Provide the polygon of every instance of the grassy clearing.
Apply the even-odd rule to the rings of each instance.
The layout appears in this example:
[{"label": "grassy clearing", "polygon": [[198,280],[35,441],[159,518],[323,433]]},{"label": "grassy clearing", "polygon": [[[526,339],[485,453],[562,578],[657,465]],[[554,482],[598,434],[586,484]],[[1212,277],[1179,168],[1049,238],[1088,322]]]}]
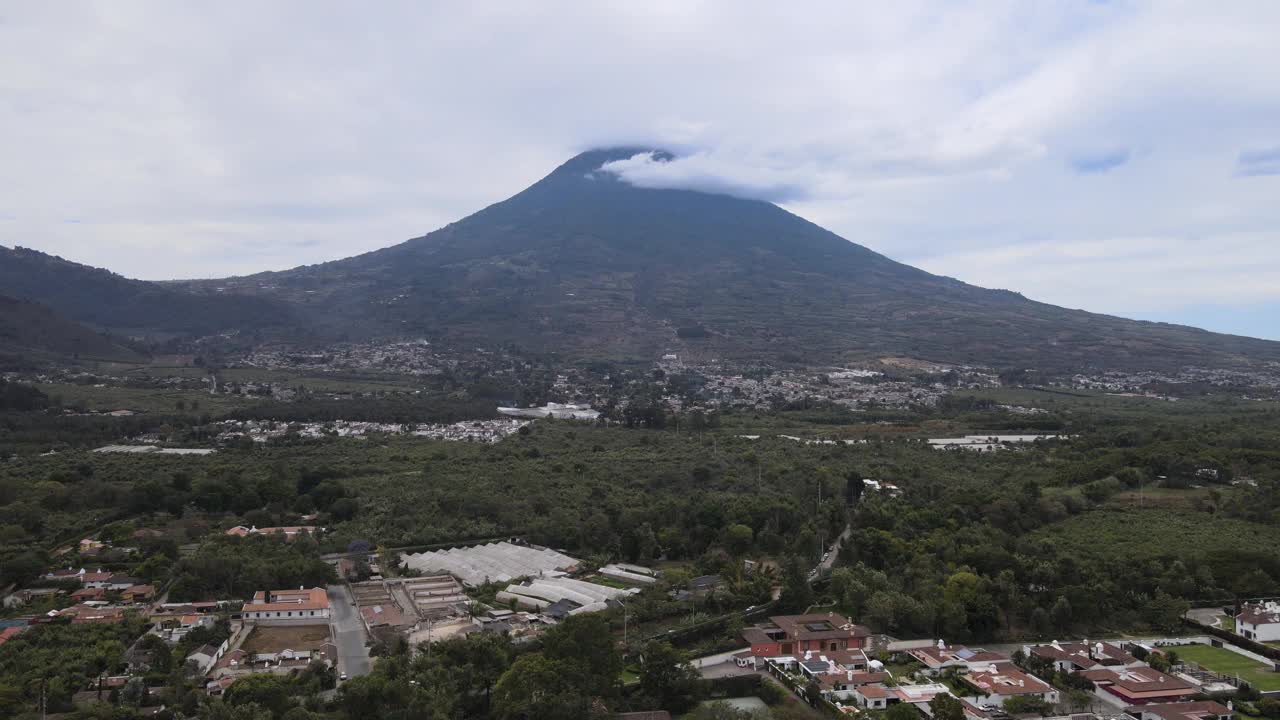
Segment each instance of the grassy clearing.
[{"label": "grassy clearing", "polygon": [[1223,648],[1218,648],[1206,645],[1179,646],[1174,650],[1180,658],[1195,662],[1210,670],[1226,675],[1238,676],[1263,692],[1280,691],[1280,673],[1273,672],[1263,665],[1247,657]]},{"label": "grassy clearing", "polygon": [[[1210,488],[1189,488],[1185,489],[1175,488],[1153,487],[1140,490],[1130,490],[1118,493],[1107,500],[1105,507],[1119,509],[1157,509],[1187,511],[1194,510],[1198,504],[1211,501]],[[1232,491],[1231,487],[1218,487],[1218,492],[1224,495]]]}]

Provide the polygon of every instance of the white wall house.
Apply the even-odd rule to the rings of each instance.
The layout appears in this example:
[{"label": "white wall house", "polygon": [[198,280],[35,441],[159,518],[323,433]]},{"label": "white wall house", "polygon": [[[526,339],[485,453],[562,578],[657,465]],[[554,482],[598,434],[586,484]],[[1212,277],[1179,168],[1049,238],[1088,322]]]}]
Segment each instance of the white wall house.
[{"label": "white wall house", "polygon": [[327,624],[330,616],[330,605],[327,593],[323,588],[300,589],[296,590],[258,591],[252,600],[242,607],[242,617],[245,622],[263,625],[294,625]]},{"label": "white wall house", "polygon": [[1272,601],[1264,604],[1246,605],[1236,619],[1236,633],[1248,639],[1263,643],[1280,641],[1280,603]]}]

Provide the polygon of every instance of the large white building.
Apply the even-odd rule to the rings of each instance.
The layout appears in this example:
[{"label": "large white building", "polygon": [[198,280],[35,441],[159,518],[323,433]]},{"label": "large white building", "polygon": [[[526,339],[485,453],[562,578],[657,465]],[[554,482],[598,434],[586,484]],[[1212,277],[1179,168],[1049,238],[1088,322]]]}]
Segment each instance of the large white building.
[{"label": "large white building", "polygon": [[252,600],[243,606],[242,617],[245,622],[263,625],[296,625],[327,624],[330,616],[330,601],[324,588],[300,588],[296,590],[257,591]]},{"label": "large white building", "polygon": [[1265,603],[1244,606],[1241,613],[1236,617],[1236,633],[1246,638],[1258,642],[1273,642],[1280,641],[1280,603],[1272,601]]}]

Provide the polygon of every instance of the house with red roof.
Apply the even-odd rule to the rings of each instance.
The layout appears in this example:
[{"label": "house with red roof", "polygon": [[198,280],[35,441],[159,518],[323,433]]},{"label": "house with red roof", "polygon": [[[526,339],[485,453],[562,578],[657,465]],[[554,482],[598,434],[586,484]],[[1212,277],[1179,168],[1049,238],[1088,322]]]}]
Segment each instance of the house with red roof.
[{"label": "house with red roof", "polygon": [[1245,605],[1240,614],[1236,616],[1236,633],[1247,639],[1263,643],[1280,641],[1280,603],[1269,602],[1267,603]]},{"label": "house with red roof", "polygon": [[979,706],[992,707],[1001,707],[1005,700],[1015,697],[1035,697],[1054,704],[1058,703],[1059,695],[1057,690],[1040,679],[1012,666],[1007,665],[1002,667],[993,666],[984,670],[973,670],[961,677],[964,684],[975,692],[975,700]]},{"label": "house with red roof", "polygon": [[30,626],[24,625],[18,625],[5,628],[0,631],[0,645],[2,645],[18,635],[28,630]]},{"label": "house with red roof", "polygon": [[1091,643],[1087,640],[1078,642],[1053,643],[1023,647],[1025,654],[1053,662],[1056,671],[1070,672],[1118,667],[1140,667],[1146,665],[1142,661],[1112,643],[1100,642]]},{"label": "house with red roof", "polygon": [[227,535],[242,537],[253,535],[279,535],[290,541],[304,533],[314,536],[319,528],[312,526],[289,526],[257,528],[256,526],[235,526],[226,531]]},{"label": "house with red roof", "polygon": [[1137,720],[1231,720],[1234,716],[1233,710],[1217,702],[1211,701],[1196,701],[1160,704],[1151,704],[1126,708],[1126,712]]},{"label": "house with red roof", "polygon": [[750,653],[756,658],[795,657],[806,652],[831,652],[866,649],[869,645],[871,632],[868,628],[853,623],[843,616],[835,613],[820,613],[804,615],[771,617],[768,622],[748,628],[743,632],[743,637],[751,647]]},{"label": "house with red roof", "polygon": [[1121,668],[1084,671],[1082,675],[1095,683],[1098,688],[1118,697],[1131,706],[1136,706],[1154,703],[1168,703],[1188,698],[1198,693],[1199,689],[1189,682],[1145,666],[1136,668]]},{"label": "house with red roof", "polygon": [[925,666],[925,672],[930,675],[937,675],[946,670],[954,668],[963,671],[970,671],[995,665],[1000,666],[1013,664],[1011,658],[1003,654],[982,649],[972,649],[961,645],[947,646],[943,640],[939,640],[935,646],[912,649],[907,652]]}]

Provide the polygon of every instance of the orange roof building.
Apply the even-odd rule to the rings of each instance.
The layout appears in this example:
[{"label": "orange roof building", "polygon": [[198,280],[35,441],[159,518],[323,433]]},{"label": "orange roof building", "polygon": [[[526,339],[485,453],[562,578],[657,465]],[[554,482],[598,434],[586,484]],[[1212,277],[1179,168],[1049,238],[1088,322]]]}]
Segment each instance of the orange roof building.
[{"label": "orange roof building", "polygon": [[300,588],[296,590],[257,591],[252,600],[242,607],[242,616],[245,621],[261,624],[294,624],[298,625],[327,623],[330,615],[330,601],[324,588]]}]

